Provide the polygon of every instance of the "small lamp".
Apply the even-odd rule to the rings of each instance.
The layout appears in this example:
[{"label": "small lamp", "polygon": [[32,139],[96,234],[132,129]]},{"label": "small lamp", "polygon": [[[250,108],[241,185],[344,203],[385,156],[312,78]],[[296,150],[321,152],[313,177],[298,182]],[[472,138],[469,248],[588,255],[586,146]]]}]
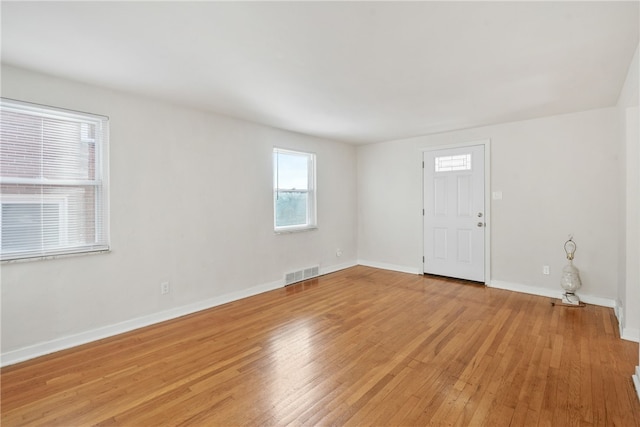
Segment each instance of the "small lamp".
[{"label": "small lamp", "polygon": [[581,286],[581,282],[578,269],[573,264],[574,255],[577,248],[572,236],[569,236],[569,240],[565,241],[564,248],[568,262],[568,264],[563,268],[561,280],[561,286],[565,291],[562,297],[562,303],[572,305],[580,305],[580,301],[578,297],[575,293]]}]

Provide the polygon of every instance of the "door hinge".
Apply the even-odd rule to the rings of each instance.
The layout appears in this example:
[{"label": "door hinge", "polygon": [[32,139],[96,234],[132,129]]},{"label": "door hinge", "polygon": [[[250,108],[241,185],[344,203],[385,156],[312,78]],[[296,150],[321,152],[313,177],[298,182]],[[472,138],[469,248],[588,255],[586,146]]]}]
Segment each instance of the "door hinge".
[{"label": "door hinge", "polygon": [[422,214],[424,217],[425,213],[425,209],[422,210]]},{"label": "door hinge", "polygon": [[425,165],[424,162],[425,161],[422,161],[422,166],[423,170]]},{"label": "door hinge", "polygon": [[423,255],[422,259],[423,263],[425,262],[425,258]]}]

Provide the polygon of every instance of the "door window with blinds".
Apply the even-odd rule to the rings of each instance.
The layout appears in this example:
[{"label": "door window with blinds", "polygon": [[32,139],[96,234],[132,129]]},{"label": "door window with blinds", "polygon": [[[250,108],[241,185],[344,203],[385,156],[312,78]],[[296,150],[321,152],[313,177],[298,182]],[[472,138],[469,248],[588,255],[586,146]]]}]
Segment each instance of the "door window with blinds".
[{"label": "door window with blinds", "polygon": [[273,152],[274,184],[274,228],[276,232],[300,231],[316,228],[315,163],[315,154],[274,148]]},{"label": "door window with blinds", "polygon": [[0,247],[2,260],[13,260],[109,250],[107,176],[108,118],[86,113],[75,112],[5,99],[1,99],[0,105]]}]

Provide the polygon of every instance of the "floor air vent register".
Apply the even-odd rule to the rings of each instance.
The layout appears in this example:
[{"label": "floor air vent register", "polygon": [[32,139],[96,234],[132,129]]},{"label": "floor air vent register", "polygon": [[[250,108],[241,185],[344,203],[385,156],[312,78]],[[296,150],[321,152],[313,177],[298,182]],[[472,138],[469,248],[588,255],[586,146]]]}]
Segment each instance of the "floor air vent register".
[{"label": "floor air vent register", "polygon": [[287,286],[299,282],[312,278],[319,276],[319,266],[315,266],[307,268],[301,270],[290,272],[285,274],[285,286]]}]

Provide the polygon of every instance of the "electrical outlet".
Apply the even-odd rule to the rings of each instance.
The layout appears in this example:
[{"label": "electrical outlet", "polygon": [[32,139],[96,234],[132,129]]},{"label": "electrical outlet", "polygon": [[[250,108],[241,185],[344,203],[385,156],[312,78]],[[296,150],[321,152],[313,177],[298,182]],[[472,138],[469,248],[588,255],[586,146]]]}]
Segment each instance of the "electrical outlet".
[{"label": "electrical outlet", "polygon": [[336,257],[340,257],[344,254],[343,253],[342,249],[338,248],[336,251]]},{"label": "electrical outlet", "polygon": [[162,282],[160,285],[160,289],[161,295],[164,295],[169,293],[170,291],[170,287],[169,282]]},{"label": "electrical outlet", "polygon": [[545,275],[549,275],[550,273],[549,267],[548,265],[544,265],[543,268],[543,274]]}]

